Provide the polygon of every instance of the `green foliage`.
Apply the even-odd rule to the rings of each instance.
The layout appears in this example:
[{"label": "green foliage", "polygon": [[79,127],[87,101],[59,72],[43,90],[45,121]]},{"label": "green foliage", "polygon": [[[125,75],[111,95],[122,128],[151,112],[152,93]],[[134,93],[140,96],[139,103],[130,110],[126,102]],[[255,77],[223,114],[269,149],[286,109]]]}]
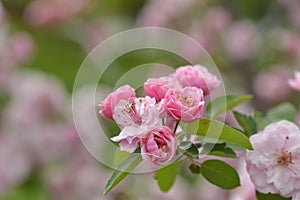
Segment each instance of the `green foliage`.
[{"label": "green foliage", "polygon": [[194,133],[194,129],[196,124],[197,126],[197,130],[196,135],[205,137],[204,141],[208,140],[213,143],[219,142],[221,139],[221,141],[230,143],[251,150],[253,149],[251,144],[248,138],[241,132],[222,123],[214,120],[205,119],[201,119],[194,123],[190,125],[193,127],[186,127],[187,131],[191,130],[193,135]]},{"label": "green foliage", "polygon": [[214,117],[227,111],[247,101],[253,97],[251,95],[237,96],[233,95],[229,95],[227,96],[223,96],[216,98],[209,103],[206,108],[206,112],[209,116]]},{"label": "green foliage", "polygon": [[219,156],[223,157],[227,157],[234,158],[236,157],[236,153],[230,148],[226,146],[226,143],[217,144],[211,143],[207,143],[203,145],[203,149],[201,153],[204,154]]},{"label": "green foliage", "polygon": [[183,163],[183,160],[180,161],[176,162],[175,162],[161,168],[162,169],[157,170],[156,174],[154,175],[154,179],[157,180],[158,185],[161,191],[166,192],[171,188],[175,181],[177,175],[180,171],[181,167]]},{"label": "green foliage", "polygon": [[121,151],[120,148],[117,148],[114,155],[114,166],[116,166],[120,165],[121,162],[130,156],[130,153],[129,153],[125,151]]},{"label": "green foliage", "polygon": [[179,150],[185,155],[194,159],[198,159],[199,155],[198,147],[194,144],[188,141],[183,141],[183,143],[182,141],[178,147]]},{"label": "green foliage", "polygon": [[256,195],[258,200],[291,200],[291,198],[285,198],[277,194],[270,194],[272,193],[265,194],[261,193],[257,191],[256,190]]},{"label": "green foliage", "polygon": [[245,135],[249,137],[257,132],[257,125],[255,119],[253,117],[240,113],[236,111],[233,111],[234,115],[240,126],[243,128]]},{"label": "green foliage", "polygon": [[229,165],[222,161],[218,160],[208,160],[201,164],[201,174],[211,183],[222,188],[223,189],[233,189],[239,186],[240,186],[240,181],[239,176],[235,169]]},{"label": "green foliage", "polygon": [[47,191],[46,187],[43,183],[40,176],[37,174],[33,174],[24,183],[15,188],[14,188],[7,193],[5,194],[1,194],[0,196],[0,200],[16,200],[21,199],[40,200],[50,200],[50,196]]},{"label": "green foliage", "polygon": [[277,122],[283,120],[287,120],[293,122],[294,122],[295,118],[296,118],[297,112],[296,108],[291,104],[287,102],[285,102],[273,108],[267,112],[265,116],[261,115],[260,113],[256,113],[255,117],[254,118],[256,122],[258,130],[262,130],[263,129],[268,125],[272,123]]},{"label": "green foliage", "polygon": [[112,189],[121,181],[127,176],[129,172],[133,170],[142,160],[142,158],[140,154],[136,153],[132,154],[130,156],[120,163],[120,165],[116,168],[118,169],[114,171],[111,177],[108,181],[105,187],[104,194],[106,194]]}]

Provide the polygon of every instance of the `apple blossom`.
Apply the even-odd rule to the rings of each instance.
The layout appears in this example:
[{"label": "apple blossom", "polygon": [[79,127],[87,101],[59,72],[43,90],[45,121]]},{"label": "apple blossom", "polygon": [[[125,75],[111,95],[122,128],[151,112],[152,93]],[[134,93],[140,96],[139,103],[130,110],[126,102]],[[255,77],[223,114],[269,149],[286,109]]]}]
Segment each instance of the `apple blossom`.
[{"label": "apple blossom", "polygon": [[134,151],[137,145],[142,134],[151,128],[157,126],[161,124],[161,120],[159,116],[160,114],[159,109],[154,98],[151,98],[147,96],[144,98],[136,98],[129,101],[124,100],[120,100],[119,104],[115,108],[113,117],[122,130],[118,136],[111,138],[114,142],[120,142],[120,146],[121,150],[130,152]]},{"label": "apple blossom", "polygon": [[170,76],[166,77],[156,78],[158,79],[152,78],[148,79],[146,83],[144,85],[144,89],[146,94],[151,97],[155,97],[156,101],[158,102],[162,100],[169,89],[181,87],[177,81],[177,80]]},{"label": "apple blossom", "polygon": [[201,117],[203,113],[204,105],[204,101],[203,92],[202,90],[195,87],[186,87],[182,89],[173,90],[169,90],[166,94],[165,98],[162,102],[162,106],[166,113],[171,117],[179,121],[180,120],[186,123],[189,123],[201,118]]},{"label": "apple blossom", "polygon": [[250,137],[250,140],[254,149],[253,151],[248,151],[246,155],[247,169],[250,176],[258,191],[265,193],[274,193],[279,194],[285,197],[289,197],[294,195],[300,191],[300,176],[299,178],[300,170],[300,131],[296,125],[283,119],[282,121],[271,124],[262,131]]},{"label": "apple blossom", "polygon": [[121,100],[129,100],[135,97],[135,89],[127,85],[126,85],[117,89],[116,91],[109,94],[106,99],[99,104],[100,110],[100,114],[104,117],[108,119],[113,119],[113,112],[115,107],[119,102]]},{"label": "apple blossom", "polygon": [[143,159],[151,165],[155,167],[157,167],[161,165],[166,164],[171,161],[174,156],[176,152],[177,146],[177,139],[172,131],[169,127],[165,126],[156,126],[144,133],[141,139],[141,154]]},{"label": "apple blossom", "polygon": [[300,92],[300,71],[296,71],[294,74],[295,78],[293,79],[289,79],[288,82],[289,86],[295,90]]},{"label": "apple blossom", "polygon": [[199,88],[203,90],[204,95],[208,95],[209,93],[220,85],[220,81],[217,78],[217,77],[212,74],[204,67],[200,65],[197,65],[193,66],[185,66],[181,67],[176,70],[175,77],[178,81],[183,87],[192,86]]}]

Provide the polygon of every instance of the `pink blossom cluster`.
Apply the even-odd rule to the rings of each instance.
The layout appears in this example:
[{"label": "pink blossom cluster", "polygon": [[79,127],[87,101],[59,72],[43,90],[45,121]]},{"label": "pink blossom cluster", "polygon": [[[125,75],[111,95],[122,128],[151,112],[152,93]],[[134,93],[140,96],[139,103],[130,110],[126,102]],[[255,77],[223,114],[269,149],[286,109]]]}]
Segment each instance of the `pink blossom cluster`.
[{"label": "pink blossom cluster", "polygon": [[136,97],[135,90],[131,87],[127,85],[120,87],[114,92],[108,95],[106,99],[99,104],[100,108],[100,113],[103,117],[113,120],[117,123],[121,130],[120,135],[111,138],[112,141],[119,142],[120,150],[132,153],[140,143],[141,153],[144,160],[153,166],[159,166],[170,162],[176,153],[177,145],[177,140],[175,136],[175,132],[179,121],[186,123],[190,123],[202,117],[205,102],[203,97],[219,86],[220,81],[204,67],[200,65],[195,66],[184,66],[177,69],[176,72],[168,76],[157,78],[149,78],[144,85],[144,89],[147,96],[143,97]]},{"label": "pink blossom cluster", "polygon": [[249,174],[258,191],[265,193],[275,193],[285,197],[289,197],[293,196],[293,200],[298,200],[300,195],[300,176],[299,178],[300,170],[300,130],[294,123],[284,120],[269,125],[265,129],[250,137],[250,140],[254,149],[253,151],[248,151],[246,156],[247,168]]}]

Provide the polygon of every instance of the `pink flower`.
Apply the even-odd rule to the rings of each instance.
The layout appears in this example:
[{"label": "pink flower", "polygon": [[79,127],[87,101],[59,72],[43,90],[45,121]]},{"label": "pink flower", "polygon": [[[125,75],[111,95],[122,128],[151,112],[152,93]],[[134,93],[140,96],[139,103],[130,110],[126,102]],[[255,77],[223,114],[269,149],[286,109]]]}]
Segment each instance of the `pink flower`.
[{"label": "pink flower", "polygon": [[121,100],[129,100],[135,97],[135,90],[131,87],[127,85],[126,85],[117,89],[116,91],[109,94],[106,99],[99,104],[100,110],[100,114],[104,117],[108,119],[113,119],[113,111],[115,107],[119,102]]},{"label": "pink flower", "polygon": [[276,193],[285,197],[289,197],[300,192],[300,144],[300,132],[297,126],[291,122],[290,122],[284,120],[268,126],[262,131],[250,137],[250,140],[254,149],[253,151],[248,151],[246,155],[247,167],[248,172],[257,190],[263,193]]},{"label": "pink flower", "polygon": [[250,59],[257,54],[258,51],[260,46],[259,47],[260,41],[260,37],[259,33],[255,24],[249,21],[238,21],[231,26],[226,34],[224,34],[224,45],[226,52],[230,58],[236,61],[244,61]]},{"label": "pink flower", "polygon": [[32,54],[34,49],[34,47],[32,39],[28,34],[24,33],[19,33],[13,37],[11,43],[11,51],[13,59],[18,63],[22,63],[28,60]]},{"label": "pink flower", "polygon": [[288,82],[289,86],[295,90],[299,91],[300,93],[300,72],[298,71],[296,71],[295,74],[295,78],[293,79],[289,79]]},{"label": "pink flower", "polygon": [[192,86],[202,89],[204,93],[204,95],[208,95],[209,93],[220,85],[220,81],[204,67],[200,65],[195,65],[197,66],[187,66],[181,67],[176,70],[175,77],[178,81],[183,87]]},{"label": "pink flower", "polygon": [[151,165],[155,167],[157,167],[161,165],[166,164],[171,161],[174,156],[176,152],[177,146],[177,140],[174,134],[169,127],[163,126],[156,126],[144,133],[142,138],[141,139],[141,154],[143,159]]},{"label": "pink flower", "polygon": [[189,123],[201,118],[203,111],[205,101],[204,103],[203,91],[202,90],[195,87],[186,87],[182,89],[173,90],[169,90],[166,95],[164,100],[162,102],[162,106],[166,113],[171,117],[172,117],[177,120],[180,120],[186,123]]},{"label": "pink flower", "polygon": [[256,97],[262,102],[266,104],[275,104],[284,101],[288,99],[291,92],[291,90],[287,82],[287,81],[291,75],[291,71],[287,66],[283,65],[274,65],[276,66],[271,66],[270,69],[269,69],[258,74],[254,81],[253,87]]},{"label": "pink flower", "polygon": [[119,103],[115,108],[113,117],[122,130],[119,135],[110,139],[116,142],[120,142],[120,148],[122,151],[133,152],[136,148],[139,141],[143,133],[153,127],[161,124],[161,120],[159,116],[160,114],[159,109],[154,98],[151,98],[147,96],[144,98],[136,98],[130,101],[122,100]]},{"label": "pink flower", "polygon": [[148,96],[153,97],[155,98],[157,102],[161,101],[165,96],[165,95],[169,89],[175,88],[179,88],[180,86],[174,78],[170,77],[163,77],[159,78],[156,78],[158,79],[152,78],[148,79],[146,83],[144,84],[144,88],[145,92]]}]

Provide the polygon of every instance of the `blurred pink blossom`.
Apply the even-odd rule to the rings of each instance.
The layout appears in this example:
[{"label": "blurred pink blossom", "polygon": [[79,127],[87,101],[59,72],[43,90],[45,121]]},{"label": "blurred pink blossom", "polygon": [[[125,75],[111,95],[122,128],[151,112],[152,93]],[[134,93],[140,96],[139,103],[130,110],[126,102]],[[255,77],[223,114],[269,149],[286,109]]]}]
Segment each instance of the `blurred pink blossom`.
[{"label": "blurred pink blossom", "polygon": [[257,190],[263,193],[274,193],[279,194],[285,197],[289,197],[300,192],[300,179],[298,175],[300,172],[300,149],[299,145],[300,141],[300,131],[294,123],[285,120],[271,124],[262,131],[250,137],[250,140],[254,149],[253,151],[248,151],[246,157],[247,165],[247,169],[253,182],[255,185]]},{"label": "blurred pink blossom", "polygon": [[281,34],[280,42],[283,49],[286,52],[292,57],[296,59],[298,59],[300,55],[300,37],[297,33],[289,31],[283,31],[282,36]]},{"label": "blurred pink blossom", "polygon": [[300,2],[297,0],[279,0],[279,4],[280,3],[286,8],[288,17],[289,19],[293,26],[300,27],[300,16],[299,12],[300,6]]},{"label": "blurred pink blossom", "polygon": [[225,34],[224,39],[224,45],[226,52],[230,58],[234,60],[241,61],[247,60],[253,57],[257,52],[259,48],[259,39],[260,37],[257,29],[255,25],[250,21],[238,21],[228,28],[228,32]]},{"label": "blurred pink blossom", "polygon": [[243,156],[242,155],[239,159],[239,165],[240,165],[237,170],[238,170],[240,178],[241,186],[231,191],[230,192],[230,200],[256,200],[256,193],[255,186],[252,182],[248,173],[247,172],[245,162],[245,157]]},{"label": "blurred pink blossom", "polygon": [[138,25],[143,26],[149,26],[164,27],[168,26],[168,25],[172,19],[180,17],[192,7],[195,1],[196,0],[188,0],[184,1],[178,0],[166,0],[162,1],[158,0],[152,0],[154,1],[149,1],[143,8],[141,12],[138,17]]},{"label": "blurred pink blossom", "polygon": [[33,25],[38,26],[42,26],[54,24],[58,22],[60,22],[71,19],[71,18],[75,17],[83,11],[90,5],[91,1],[81,0],[35,0],[28,5],[25,10],[25,17],[28,22]]},{"label": "blurred pink blossom", "polygon": [[54,199],[68,200],[71,199],[75,200],[90,199],[104,199],[101,189],[105,187],[105,182],[108,178],[108,176],[98,163],[89,156],[87,152],[82,149],[82,147],[79,147],[76,157],[73,153],[73,157],[66,160],[61,165],[54,168],[49,167],[49,168],[45,173],[45,177],[50,188],[51,193]]},{"label": "blurred pink blossom", "polygon": [[203,22],[203,29],[206,33],[215,35],[213,36],[215,37],[216,35],[214,34],[222,34],[223,31],[229,26],[231,22],[231,18],[230,14],[227,9],[225,9],[221,7],[214,7],[216,8],[209,9],[205,15],[202,24]]},{"label": "blurred pink blossom", "polygon": [[25,179],[29,176],[32,169],[32,164],[30,156],[30,151],[18,137],[10,133],[8,134],[1,133],[0,138],[0,193],[4,193],[13,187],[15,187],[25,181]]},{"label": "blurred pink blossom", "polygon": [[300,71],[296,71],[294,74],[295,78],[294,76],[294,79],[289,79],[288,82],[289,86],[293,89],[300,92]]},{"label": "blurred pink blossom", "polygon": [[255,94],[259,100],[265,103],[270,104],[280,103],[288,98],[291,92],[290,88],[287,82],[287,81],[290,77],[292,73],[292,70],[284,66],[278,65],[280,66],[274,66],[269,69],[265,71],[260,72],[254,80],[253,88]]},{"label": "blurred pink blossom", "polygon": [[65,105],[67,97],[67,93],[61,82],[55,78],[51,76],[42,74],[37,72],[28,71],[24,71],[21,73],[16,73],[12,76],[10,80],[10,84],[8,88],[11,96],[11,100],[6,108],[5,113],[6,111],[5,117],[6,121],[10,124],[28,125],[41,123],[46,121],[50,121],[61,115],[65,110]]},{"label": "blurred pink blossom", "polygon": [[23,63],[24,62],[32,55],[34,48],[33,42],[31,37],[26,33],[18,33],[11,38],[11,50],[12,58],[15,62],[19,63]]}]

